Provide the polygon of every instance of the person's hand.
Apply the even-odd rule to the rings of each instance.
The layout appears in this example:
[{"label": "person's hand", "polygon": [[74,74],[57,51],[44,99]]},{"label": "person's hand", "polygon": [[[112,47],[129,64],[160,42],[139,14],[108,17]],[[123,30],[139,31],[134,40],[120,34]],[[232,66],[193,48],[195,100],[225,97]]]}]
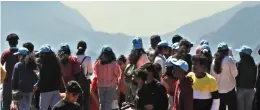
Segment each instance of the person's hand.
[{"label": "person's hand", "polygon": [[145,109],[148,110],[153,110],[153,105],[149,104],[150,105],[145,105]]},{"label": "person's hand", "polygon": [[37,91],[38,90],[38,86],[36,85],[33,86],[33,91]]}]

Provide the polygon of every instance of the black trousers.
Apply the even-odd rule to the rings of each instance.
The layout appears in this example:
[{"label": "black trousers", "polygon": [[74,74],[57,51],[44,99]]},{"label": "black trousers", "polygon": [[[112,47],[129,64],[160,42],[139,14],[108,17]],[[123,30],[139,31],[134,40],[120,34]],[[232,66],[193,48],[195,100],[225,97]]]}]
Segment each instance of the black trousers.
[{"label": "black trousers", "polygon": [[79,97],[78,102],[80,105],[81,106],[81,110],[90,110],[90,86],[91,82],[90,79],[88,83],[83,86],[85,87],[82,87],[83,91],[84,91],[83,95],[82,95]]},{"label": "black trousers", "polygon": [[119,104],[119,109],[121,110],[122,106],[122,103],[125,102],[125,94],[121,92],[120,91],[120,95],[118,100],[119,100],[118,106]]},{"label": "black trousers", "polygon": [[235,87],[233,90],[227,93],[220,93],[220,105],[219,110],[226,110],[226,106],[228,106],[228,110],[237,110],[237,95],[235,89]]}]

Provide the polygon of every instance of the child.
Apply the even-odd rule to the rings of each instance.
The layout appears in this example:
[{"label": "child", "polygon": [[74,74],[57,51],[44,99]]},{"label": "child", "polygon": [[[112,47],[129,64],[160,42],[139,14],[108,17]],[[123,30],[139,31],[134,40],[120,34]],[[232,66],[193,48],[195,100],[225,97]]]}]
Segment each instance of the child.
[{"label": "child", "polygon": [[173,76],[179,79],[178,80],[176,83],[174,98],[174,105],[172,110],[193,110],[193,94],[192,83],[192,79],[186,77],[186,75],[189,69],[188,63],[183,60],[179,59],[178,61],[176,58],[171,58],[170,61],[173,64],[174,68],[172,72]]},{"label": "child", "polygon": [[80,106],[77,102],[77,100],[79,96],[82,92],[82,90],[79,84],[75,81],[72,81],[68,82],[68,84],[66,90],[66,94],[65,98],[64,98],[56,104],[55,105],[53,108],[53,110],[80,110]]},{"label": "child", "polygon": [[193,91],[194,97],[193,95],[194,101],[194,110],[218,110],[219,108],[220,102],[216,79],[212,76],[210,74],[206,73],[207,69],[207,58],[201,55],[196,55],[192,57],[192,65],[193,63],[192,70],[194,72],[190,72],[187,76],[193,79],[193,83],[192,88],[193,86]]}]

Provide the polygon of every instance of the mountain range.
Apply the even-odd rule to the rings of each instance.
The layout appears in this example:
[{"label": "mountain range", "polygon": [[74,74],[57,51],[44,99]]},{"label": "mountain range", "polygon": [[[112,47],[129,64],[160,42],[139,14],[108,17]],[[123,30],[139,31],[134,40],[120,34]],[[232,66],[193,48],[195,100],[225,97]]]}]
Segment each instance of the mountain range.
[{"label": "mountain range", "polygon": [[[67,6],[60,2],[35,2],[14,2],[6,1],[1,3],[1,50],[8,48],[7,42],[4,42],[7,35],[12,32],[17,33],[20,37],[20,47],[23,42],[28,41],[33,42],[37,50],[42,44],[48,43],[58,50],[60,43],[65,42],[71,46],[73,53],[75,53],[76,47],[76,43],[80,40],[86,41],[88,45],[88,53],[90,56],[97,57],[100,51],[102,46],[107,44],[112,47],[117,55],[122,54],[129,54],[132,46],[131,43],[134,36],[126,35],[121,33],[113,34],[102,32],[98,32],[93,29],[90,22],[85,18],[76,10]],[[260,15],[256,13],[260,12],[260,2],[242,2],[242,3],[229,9],[222,11],[206,18],[203,18],[184,25],[172,32],[167,33],[162,36],[163,39],[171,41],[171,37],[176,34],[179,34],[192,41],[197,45],[201,39],[205,39],[209,41],[211,46],[214,47],[220,42],[225,41],[233,48],[237,48],[244,44],[251,46],[255,50],[259,49],[260,39],[260,33],[259,28],[260,24]],[[144,45],[146,49],[149,45],[149,37],[143,37]]]}]

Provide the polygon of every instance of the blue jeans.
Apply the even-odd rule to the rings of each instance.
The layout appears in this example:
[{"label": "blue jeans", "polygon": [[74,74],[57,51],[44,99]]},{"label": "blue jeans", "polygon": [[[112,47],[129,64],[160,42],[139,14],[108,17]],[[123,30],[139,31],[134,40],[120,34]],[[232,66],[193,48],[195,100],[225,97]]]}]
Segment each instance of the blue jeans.
[{"label": "blue jeans", "polygon": [[31,102],[32,102],[33,92],[28,92],[30,93],[21,93],[22,97],[18,102],[19,108],[19,110],[30,110]]},{"label": "blue jeans", "polygon": [[51,110],[55,104],[59,101],[60,101],[60,94],[58,93],[60,93],[57,89],[57,91],[46,92],[40,93],[40,110],[48,110],[49,106],[51,107]]},{"label": "blue jeans", "polygon": [[98,90],[100,105],[100,110],[112,110],[112,105],[114,98],[115,100],[116,92],[116,88],[114,87],[99,87]]},{"label": "blue jeans", "polygon": [[238,110],[252,110],[252,106],[255,94],[255,90],[253,89],[247,89],[237,88],[237,92],[238,104]]}]

